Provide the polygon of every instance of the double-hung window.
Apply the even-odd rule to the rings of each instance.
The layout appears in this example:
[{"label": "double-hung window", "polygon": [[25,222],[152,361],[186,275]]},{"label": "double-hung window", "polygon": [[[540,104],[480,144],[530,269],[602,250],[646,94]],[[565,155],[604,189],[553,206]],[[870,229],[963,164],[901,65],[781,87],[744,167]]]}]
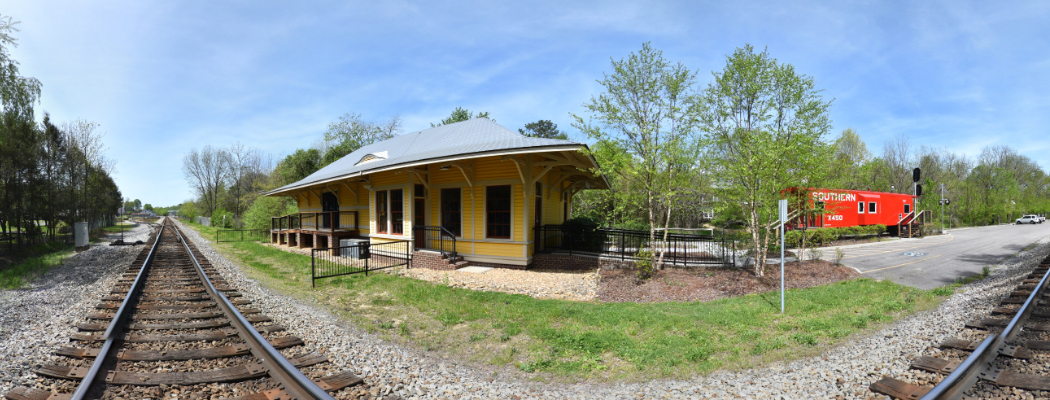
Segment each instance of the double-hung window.
[{"label": "double-hung window", "polygon": [[862,202],[858,202],[858,213],[861,214],[865,213],[865,202],[861,201]]},{"label": "double-hung window", "polygon": [[511,207],[512,203],[511,194],[511,186],[487,186],[486,191],[486,238],[511,239]]},{"label": "double-hung window", "polygon": [[388,214],[387,191],[375,191],[376,227],[377,233],[388,233]]},{"label": "double-hung window", "polygon": [[391,227],[391,233],[395,235],[403,235],[404,219],[404,215],[403,210],[404,206],[403,197],[403,189],[390,190],[390,201]]}]

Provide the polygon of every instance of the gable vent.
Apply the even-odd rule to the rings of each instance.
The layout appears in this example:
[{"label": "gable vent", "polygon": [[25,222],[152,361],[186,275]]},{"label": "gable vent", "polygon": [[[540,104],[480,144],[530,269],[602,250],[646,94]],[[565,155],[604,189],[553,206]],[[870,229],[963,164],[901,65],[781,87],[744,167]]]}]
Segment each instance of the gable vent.
[{"label": "gable vent", "polygon": [[367,154],[360,159],[354,166],[369,162],[386,159],[388,152],[385,151],[381,152]]}]

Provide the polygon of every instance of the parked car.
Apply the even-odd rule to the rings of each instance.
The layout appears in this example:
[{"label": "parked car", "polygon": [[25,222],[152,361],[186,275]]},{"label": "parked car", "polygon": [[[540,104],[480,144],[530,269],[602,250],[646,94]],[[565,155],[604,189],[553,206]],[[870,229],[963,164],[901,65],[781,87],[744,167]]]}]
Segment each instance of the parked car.
[{"label": "parked car", "polygon": [[1030,224],[1043,223],[1039,216],[1033,215],[1025,215],[1020,218],[1016,220],[1016,224]]}]

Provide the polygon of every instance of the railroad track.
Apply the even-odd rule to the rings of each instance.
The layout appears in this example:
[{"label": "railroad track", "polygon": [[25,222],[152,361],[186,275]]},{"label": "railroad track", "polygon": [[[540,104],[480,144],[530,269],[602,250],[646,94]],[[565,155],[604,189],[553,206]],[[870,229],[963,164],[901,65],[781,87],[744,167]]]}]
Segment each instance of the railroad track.
[{"label": "railroad track", "polygon": [[909,376],[902,379],[886,376],[869,386],[872,392],[900,399],[953,399],[968,398],[981,399],[1050,398],[1050,291],[1046,290],[1050,282],[1050,257],[1046,257],[1009,296],[1002,300],[999,307],[993,309],[991,315],[966,325],[959,337],[949,339],[912,361]]},{"label": "railroad track", "polygon": [[220,276],[193,244],[185,240],[174,224],[166,220],[111,292],[77,328],[80,332],[70,336],[71,344],[54,350],[58,363],[38,366],[35,371],[40,378],[36,387],[17,387],[4,395],[9,400],[52,400],[94,398],[207,398],[222,384],[233,385],[233,396],[224,391],[220,396],[249,400],[299,399],[331,399],[342,390],[363,383],[362,379],[348,372],[326,374],[327,356],[298,350],[304,343],[255,309]]}]

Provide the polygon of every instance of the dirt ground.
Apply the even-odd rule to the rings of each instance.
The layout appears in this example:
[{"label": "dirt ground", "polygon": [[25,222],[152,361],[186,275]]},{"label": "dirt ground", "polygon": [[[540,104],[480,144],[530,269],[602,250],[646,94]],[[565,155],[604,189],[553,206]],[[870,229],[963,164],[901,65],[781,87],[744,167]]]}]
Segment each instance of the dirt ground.
[{"label": "dirt ground", "polygon": [[[636,270],[601,270],[597,299],[604,302],[624,302],[709,301],[730,297],[779,290],[780,286],[780,270],[778,265],[767,265],[764,277],[756,277],[749,268],[702,268],[688,269],[668,268],[658,271],[650,280],[638,281]],[[785,266],[786,274],[786,288],[804,288],[822,285],[855,278],[860,275],[854,269],[820,260],[801,263],[790,263]]]}]

